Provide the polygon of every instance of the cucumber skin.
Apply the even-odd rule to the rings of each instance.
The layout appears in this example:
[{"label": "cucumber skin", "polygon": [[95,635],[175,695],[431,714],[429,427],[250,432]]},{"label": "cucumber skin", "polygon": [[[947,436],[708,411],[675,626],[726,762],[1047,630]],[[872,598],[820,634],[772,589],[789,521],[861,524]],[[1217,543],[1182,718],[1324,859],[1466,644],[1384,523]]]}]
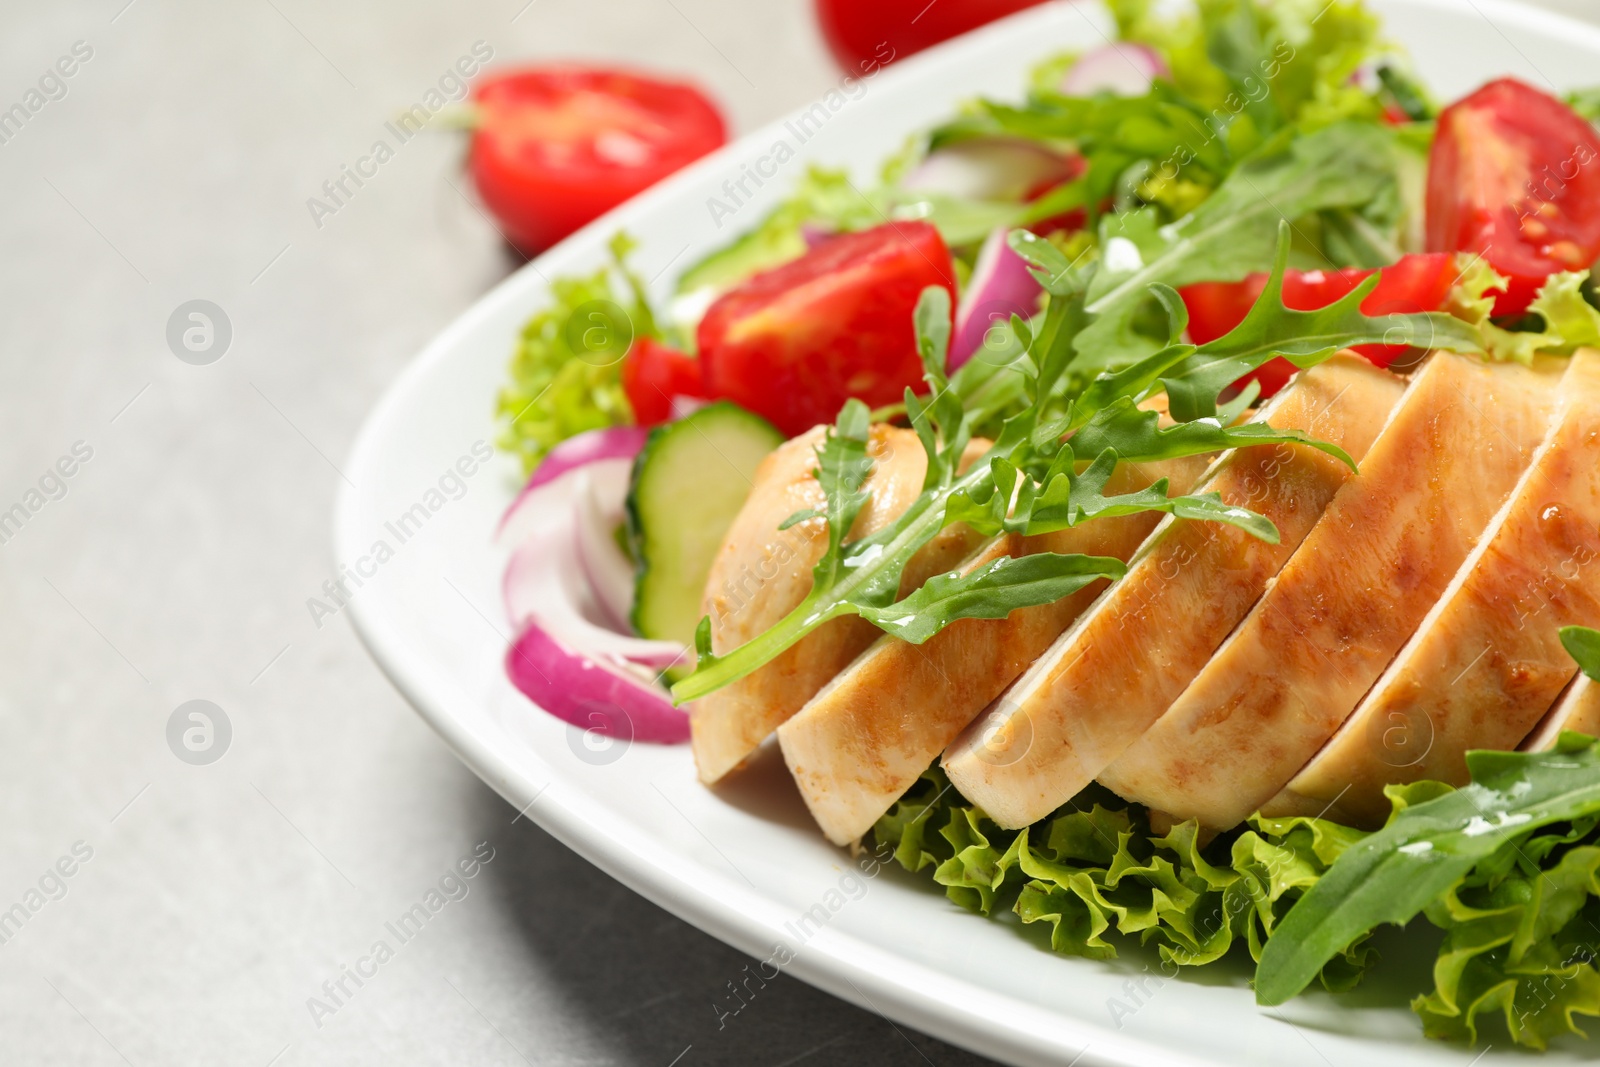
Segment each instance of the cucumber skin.
[{"label": "cucumber skin", "polygon": [[[650,595],[647,583],[653,572],[645,512],[649,502],[641,500],[641,486],[649,493],[647,479],[651,466],[677,436],[687,433],[698,434],[697,428],[732,418],[746,425],[752,433],[767,438],[765,453],[769,454],[786,440],[784,435],[764,419],[729,401],[721,400],[710,404],[683,418],[653,428],[633,464],[625,509],[628,542],[635,565],[635,595],[629,621],[640,636],[683,640],[681,636],[650,633],[645,620]],[[696,576],[697,585],[686,593],[696,598],[702,594],[706,575]],[[737,514],[737,510],[725,518],[730,525]],[[686,592],[681,588],[675,591],[682,595]]]}]

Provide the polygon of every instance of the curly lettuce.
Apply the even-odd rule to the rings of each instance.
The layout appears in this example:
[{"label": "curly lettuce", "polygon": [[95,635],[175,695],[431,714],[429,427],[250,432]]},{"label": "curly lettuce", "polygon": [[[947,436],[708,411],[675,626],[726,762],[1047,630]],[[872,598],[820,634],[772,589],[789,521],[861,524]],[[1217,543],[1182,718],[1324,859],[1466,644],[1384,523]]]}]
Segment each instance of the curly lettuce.
[{"label": "curly lettuce", "polygon": [[770,269],[803,255],[808,250],[807,227],[823,232],[864,229],[882,222],[881,207],[855,187],[845,171],[813,166],[809,167],[791,195],[770,211],[753,227],[731,243],[694,263],[680,277],[677,287],[678,293],[719,292],[759,272]]},{"label": "curly lettuce", "polygon": [[1544,283],[1525,316],[1513,323],[1498,323],[1491,319],[1496,291],[1503,289],[1508,281],[1482,258],[1462,256],[1462,273],[1452,291],[1447,311],[1479,329],[1483,348],[1490,358],[1530,364],[1536,354],[1569,355],[1579,347],[1600,345],[1600,311],[1595,307],[1590,270],[1553,274]]},{"label": "curly lettuce", "polygon": [[1592,828],[1592,818],[1558,833],[1536,835],[1492,864],[1485,864],[1426,908],[1426,919],[1447,932],[1433,971],[1437,988],[1412,1002],[1430,1037],[1477,1042],[1485,1018],[1499,1017],[1515,1043],[1543,1050],[1553,1038],[1569,1033],[1586,1036],[1574,1016],[1600,1016],[1600,972],[1594,965],[1600,933],[1600,847],[1585,845],[1565,849],[1549,868],[1538,863]]},{"label": "curly lettuce", "polygon": [[[504,424],[496,444],[519,457],[525,473],[531,472],[554,445],[581,432],[632,423],[633,415],[621,385],[621,359],[632,337],[662,337],[640,280],[624,265],[633,241],[619,232],[610,243],[612,262],[591,275],[553,279],[550,284],[552,303],[532,316],[521,331],[510,365],[510,378],[497,397],[496,416]],[[574,330],[573,324],[580,311],[591,311],[605,303],[617,308],[626,322],[615,321],[615,312],[601,311],[604,327],[603,350],[574,352],[573,338],[595,340],[592,331]]]},{"label": "curly lettuce", "polygon": [[[1249,828],[1204,844],[1199,826],[1191,820],[1157,834],[1141,809],[1098,789],[1021,832],[1003,830],[952,790],[941,771],[935,766],[874,826],[874,840],[910,872],[927,869],[953,902],[985,916],[1006,905],[1026,923],[1048,924],[1052,948],[1059,953],[1097,959],[1116,958],[1118,936],[1156,947],[1163,962],[1180,967],[1202,966],[1219,960],[1237,943],[1243,943],[1254,959],[1292,906],[1363,833],[1325,820],[1252,818]],[[1377,956],[1362,939],[1324,966],[1321,981],[1332,991],[1352,988]]]}]

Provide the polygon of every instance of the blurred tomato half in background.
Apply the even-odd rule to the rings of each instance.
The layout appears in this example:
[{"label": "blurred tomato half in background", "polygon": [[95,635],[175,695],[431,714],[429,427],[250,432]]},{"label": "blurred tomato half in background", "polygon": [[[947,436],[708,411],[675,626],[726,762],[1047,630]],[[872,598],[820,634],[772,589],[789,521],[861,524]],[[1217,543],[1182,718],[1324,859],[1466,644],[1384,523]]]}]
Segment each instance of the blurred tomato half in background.
[{"label": "blurred tomato half in background", "polygon": [[816,0],[817,15],[826,41],[840,66],[851,72],[869,73],[881,66],[1002,17],[1038,4],[1044,0],[845,0]]},{"label": "blurred tomato half in background", "polygon": [[472,94],[477,114],[468,164],[481,199],[499,221],[504,236],[523,253],[532,256],[655,183],[726,143],[726,125],[716,105],[696,87],[628,71],[571,66],[553,66],[497,72],[479,83]]}]

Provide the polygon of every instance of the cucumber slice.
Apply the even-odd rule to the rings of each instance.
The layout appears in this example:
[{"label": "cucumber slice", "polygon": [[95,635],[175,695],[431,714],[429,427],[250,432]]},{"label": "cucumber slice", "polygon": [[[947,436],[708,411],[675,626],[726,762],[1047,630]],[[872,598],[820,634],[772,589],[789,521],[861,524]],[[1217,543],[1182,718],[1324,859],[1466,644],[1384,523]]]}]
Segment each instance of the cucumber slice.
[{"label": "cucumber slice", "polygon": [[700,620],[702,595],[715,554],[749,492],[758,463],[786,439],[769,422],[730,402],[718,401],[676,421],[654,428],[634,463],[627,507],[630,541],[637,568],[632,623],[642,637],[677,641],[692,647],[695,630]]}]

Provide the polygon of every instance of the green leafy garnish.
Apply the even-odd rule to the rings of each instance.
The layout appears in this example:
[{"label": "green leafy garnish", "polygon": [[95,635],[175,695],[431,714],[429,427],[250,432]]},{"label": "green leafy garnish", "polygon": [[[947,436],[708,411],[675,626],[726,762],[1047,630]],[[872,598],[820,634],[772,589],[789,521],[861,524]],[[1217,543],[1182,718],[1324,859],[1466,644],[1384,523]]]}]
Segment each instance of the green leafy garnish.
[{"label": "green leafy garnish", "polygon": [[1281,0],[1268,4],[1247,0],[1198,0],[1193,14],[1173,17],[1169,7],[1156,0],[1108,0],[1122,39],[1154,46],[1169,61],[1175,84],[1187,97],[1236,123],[1246,119],[1264,135],[1290,123],[1310,128],[1346,118],[1378,119],[1382,106],[1351,77],[1386,52],[1376,16],[1357,0]]},{"label": "green leafy garnish", "polygon": [[1428,121],[1437,117],[1438,109],[1426,87],[1413,76],[1392,63],[1385,63],[1376,70],[1385,94],[1406,117],[1413,121]]},{"label": "green leafy garnish", "polygon": [[1036,482],[1004,459],[995,458],[990,481],[972,492],[954,493],[947,511],[952,521],[962,521],[985,535],[1012,532],[1033,535],[1066,530],[1091,520],[1152,511],[1174,514],[1181,518],[1225,522],[1242,528],[1259,538],[1276,544],[1279,534],[1272,522],[1247,509],[1225,504],[1217,494],[1169,497],[1165,478],[1136,493],[1105,496],[1103,491],[1118,462],[1117,450],[1107,447],[1081,474],[1073,472],[1077,464],[1073,448],[1062,448],[1041,480]]},{"label": "green leafy garnish", "polygon": [[1571,108],[1584,119],[1592,123],[1600,120],[1600,86],[1574,91],[1567,96],[1566,101]]},{"label": "green leafy garnish", "polygon": [[1568,1033],[1586,1036],[1574,1021],[1574,1015],[1600,1015],[1600,973],[1593,965],[1600,890],[1600,848],[1590,844],[1568,849],[1546,867],[1547,857],[1593,827],[1592,815],[1576,827],[1527,839],[1498,862],[1484,864],[1424,909],[1429,921],[1447,932],[1434,971],[1436,989],[1412,1002],[1430,1037],[1477,1042],[1483,1015],[1500,1016],[1516,1044],[1543,1049],[1552,1038]]},{"label": "green leafy garnish", "polygon": [[[1256,958],[1292,906],[1363,833],[1324,820],[1255,818],[1248,827],[1202,847],[1197,823],[1187,821],[1160,835],[1151,829],[1143,811],[1095,787],[1056,813],[1021,831],[1004,831],[952,790],[938,767],[930,769],[874,827],[873,838],[911,872],[927,869],[954,902],[986,916],[1005,904],[1025,922],[1047,924],[1054,951],[1098,959],[1117,957],[1116,934],[1156,946],[1164,963],[1186,968],[1215,962],[1241,941]],[[1376,957],[1363,942],[1340,955],[1323,969],[1322,980],[1329,989],[1348,989]]]},{"label": "green leafy garnish", "polygon": [[1593,680],[1600,681],[1600,631],[1582,626],[1567,626],[1560,631],[1560,638],[1566,651],[1578,665],[1582,673]]},{"label": "green leafy garnish", "polygon": [[1491,358],[1530,364],[1537,353],[1568,355],[1580,347],[1600,345],[1600,311],[1590,301],[1590,271],[1564,272],[1550,276],[1538,292],[1526,316],[1512,327],[1490,319],[1497,292],[1508,282],[1482,258],[1461,256],[1463,270],[1450,296],[1450,311],[1479,331],[1483,349]]},{"label": "green leafy garnish", "polygon": [[[1237,281],[1270,261],[1282,222],[1329,209],[1365,206],[1396,181],[1394,134],[1371,124],[1343,123],[1292,139],[1241,164],[1202,205],[1178,221],[1163,225],[1153,208],[1106,218],[1099,234],[1104,266],[1091,284],[1087,308],[1098,320],[1079,338],[1085,366],[1115,366],[1141,358],[1160,344],[1139,328],[1138,314],[1150,299],[1150,284],[1159,283],[1176,287],[1202,281]],[[1329,264],[1313,261],[1302,265],[1320,266]]]},{"label": "green leafy garnish", "polygon": [[1120,578],[1127,570],[1123,561],[1113,558],[1072,554],[1038,553],[1018,558],[1000,557],[966,574],[953,573],[934,576],[904,599],[883,607],[862,607],[858,613],[881,629],[911,643],[923,643],[952,622],[964,618],[1005,618],[1015,609],[1059,600],[1098,580]]},{"label": "green leafy garnish", "polygon": [[[803,255],[807,249],[804,229],[808,224],[826,229],[851,230],[867,228],[882,222],[881,209],[853,185],[845,171],[810,166],[789,197],[731,243],[689,266],[679,278],[677,288],[680,293],[703,291],[719,292],[761,271],[770,269]],[[716,226],[750,225],[743,215],[745,204],[739,196],[725,194],[712,198],[711,209]]]},{"label": "green leafy garnish", "polygon": [[633,337],[662,337],[639,280],[624,264],[633,242],[620,232],[609,244],[613,262],[590,276],[552,279],[552,304],[533,316],[523,328],[510,367],[510,382],[503,387],[497,400],[496,414],[505,424],[496,444],[519,457],[525,472],[531,472],[551,448],[570,437],[586,431],[631,423],[633,418],[620,380],[621,362]]}]

